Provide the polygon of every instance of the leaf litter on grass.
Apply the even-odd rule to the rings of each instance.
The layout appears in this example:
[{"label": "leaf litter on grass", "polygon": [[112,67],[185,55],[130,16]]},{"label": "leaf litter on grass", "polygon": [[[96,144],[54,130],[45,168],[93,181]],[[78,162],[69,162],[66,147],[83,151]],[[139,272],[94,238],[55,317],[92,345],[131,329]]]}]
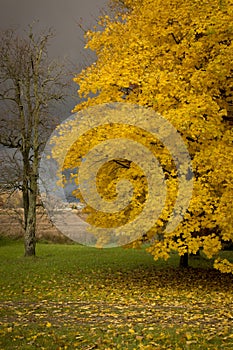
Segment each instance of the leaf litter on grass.
[{"label": "leaf litter on grass", "polygon": [[[154,262],[150,267],[143,262],[143,255],[138,253],[138,261],[134,264],[127,266],[127,251],[125,251],[125,268],[117,264],[118,260],[106,267],[106,259],[115,260],[109,256],[96,264],[96,268],[85,268],[81,264],[74,270],[74,265],[65,266],[63,261],[56,260],[56,266],[51,263],[53,258],[49,257],[25,268],[26,273],[12,275],[8,280],[5,274],[7,283],[1,282],[4,287],[0,292],[1,299],[0,324],[0,349],[87,349],[95,348],[100,349],[227,349],[233,348],[233,282],[231,276],[213,270],[197,269],[180,270],[173,268],[158,268]],[[47,278],[43,271],[47,265]],[[12,267],[12,271],[17,267]]]}]

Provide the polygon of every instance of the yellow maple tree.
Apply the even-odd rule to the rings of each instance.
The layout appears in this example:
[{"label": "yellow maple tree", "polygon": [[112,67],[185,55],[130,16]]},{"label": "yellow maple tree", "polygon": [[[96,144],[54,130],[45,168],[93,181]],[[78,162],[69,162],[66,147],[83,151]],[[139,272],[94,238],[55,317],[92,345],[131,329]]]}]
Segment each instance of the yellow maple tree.
[{"label": "yellow maple tree", "polygon": [[[182,256],[188,253],[196,253],[201,247],[208,258],[216,257],[215,267],[224,272],[233,272],[233,264],[220,259],[218,255],[224,242],[233,241],[233,211],[232,207],[233,189],[232,149],[233,133],[232,129],[233,73],[232,65],[233,59],[233,0],[215,0],[211,1],[187,0],[182,1],[174,0],[129,0],[119,1],[115,0],[115,11],[99,20],[100,29],[86,31],[87,47],[96,53],[97,58],[94,63],[80,72],[74,79],[79,87],[78,94],[86,100],[75,107],[74,113],[85,108],[111,102],[121,102],[137,104],[157,111],[171,123],[181,135],[189,151],[195,177],[193,195],[187,212],[181,224],[172,232],[164,231],[177,191],[177,177],[174,166],[166,151],[161,151],[161,146],[158,141],[150,143],[150,137],[143,132],[139,133],[126,127],[120,131],[115,129],[93,130],[84,136],[86,143],[82,139],[78,147],[73,148],[73,155],[79,149],[83,150],[109,137],[117,134],[127,138],[138,138],[157,155],[165,171],[170,191],[165,208],[159,220],[147,234],[148,238],[155,238],[149,249],[155,258],[168,258],[171,251],[177,251]],[[100,191],[104,191],[109,198],[114,198],[114,186],[120,177],[136,177],[134,184],[135,188],[133,204],[121,213],[121,219],[96,213],[89,207],[89,221],[104,225],[122,225],[130,216],[130,208],[135,214],[140,211],[147,193],[141,184],[142,175],[135,164],[124,161],[119,168],[119,162],[112,161],[102,168],[102,173],[97,182]],[[64,167],[72,169],[72,149]]]}]

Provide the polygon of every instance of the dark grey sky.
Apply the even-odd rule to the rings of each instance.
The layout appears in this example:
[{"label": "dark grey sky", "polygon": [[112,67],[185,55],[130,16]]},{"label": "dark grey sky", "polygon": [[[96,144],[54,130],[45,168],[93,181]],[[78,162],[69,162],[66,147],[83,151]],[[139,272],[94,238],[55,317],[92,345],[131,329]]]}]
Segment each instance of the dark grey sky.
[{"label": "dark grey sky", "polygon": [[[12,26],[17,27],[20,32],[35,21],[39,21],[39,24],[34,28],[38,30],[47,29],[51,26],[55,31],[55,37],[51,42],[49,49],[49,54],[51,58],[59,58],[62,60],[66,57],[72,62],[76,69],[72,67],[72,71],[77,72],[84,66],[93,61],[94,56],[84,50],[84,43],[83,32],[77,23],[82,23],[82,27],[90,29],[95,24],[97,19],[103,12],[109,0],[0,0],[0,30],[4,30]],[[58,108],[56,113],[59,118],[63,119],[69,116],[73,108],[80,101],[76,92],[78,86],[73,83],[71,78],[70,84],[70,88],[73,98],[67,98],[66,103]],[[0,146],[0,168],[7,165],[10,153]],[[2,159],[6,159],[6,163],[1,164]],[[2,171],[0,170],[0,181],[2,176]]]},{"label": "dark grey sky", "polygon": [[69,56],[74,63],[81,63],[85,62],[83,46],[83,33],[77,24],[81,22],[85,28],[89,28],[94,25],[96,20],[104,7],[108,2],[108,0],[0,0],[0,29],[5,29],[13,25],[18,25],[21,29],[35,21],[39,20],[39,27],[44,28],[53,27],[56,32],[56,36],[51,45],[50,52],[56,57]]},{"label": "dark grey sky", "polygon": [[[55,38],[50,42],[49,51],[50,58],[59,58],[62,62],[65,59],[73,64],[70,65],[72,72],[77,73],[85,66],[93,61],[95,56],[89,51],[84,49],[84,34],[79,25],[80,22],[85,29],[91,29],[96,23],[98,17],[106,11],[108,0],[0,0],[0,29],[3,30],[13,26],[20,32],[27,28],[28,25],[38,21],[38,24],[34,25],[34,29],[39,31],[52,27],[55,31]],[[75,98],[67,98],[65,106],[59,106],[59,115],[61,118],[69,116],[73,108],[80,101],[76,92],[78,86],[73,83],[71,78],[70,85],[71,93]]]}]

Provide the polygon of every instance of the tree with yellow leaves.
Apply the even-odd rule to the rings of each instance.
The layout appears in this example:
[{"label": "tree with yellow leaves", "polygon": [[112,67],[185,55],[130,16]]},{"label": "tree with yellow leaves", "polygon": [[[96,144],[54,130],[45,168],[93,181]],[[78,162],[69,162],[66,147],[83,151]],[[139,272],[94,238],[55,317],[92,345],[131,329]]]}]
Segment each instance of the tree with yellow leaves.
[{"label": "tree with yellow leaves", "polygon": [[[172,163],[165,151],[161,151],[161,146],[158,141],[148,143],[158,157],[165,170],[166,177],[170,188],[170,199],[159,220],[147,234],[148,238],[155,238],[149,249],[155,259],[162,258],[167,259],[172,251],[177,251],[183,257],[190,253],[196,253],[201,248],[208,258],[216,258],[214,266],[223,272],[233,272],[233,264],[221,259],[218,255],[224,242],[233,241],[233,211],[232,207],[233,189],[232,149],[233,133],[232,129],[233,103],[233,5],[232,0],[215,0],[211,1],[187,0],[182,1],[174,0],[127,0],[121,1],[115,0],[115,11],[99,21],[100,30],[86,31],[87,47],[95,52],[97,57],[96,62],[82,71],[74,80],[79,86],[79,96],[87,99],[73,110],[78,111],[86,107],[112,102],[123,102],[136,104],[150,108],[159,113],[171,123],[181,135],[188,149],[191,158],[195,179],[192,199],[183,221],[173,232],[166,232],[165,228],[168,220],[177,190],[176,184],[177,176]],[[103,170],[105,176],[99,177],[98,188],[106,192],[115,183],[119,177],[131,174],[138,181],[134,185],[141,188],[142,173],[135,175],[138,170],[135,164],[133,169],[125,159],[119,166],[119,161],[108,163]],[[84,136],[91,142],[99,142],[107,137],[106,127],[99,136],[93,131]],[[146,191],[141,189],[133,202],[133,211],[138,210],[146,196]],[[108,225],[113,219],[109,221],[105,216],[92,212],[88,220]],[[130,137],[130,131],[125,128],[123,132],[124,137]],[[123,218],[131,217],[128,206]],[[64,166],[72,169],[72,160]],[[145,135],[141,132],[138,137],[144,139]],[[113,223],[121,225],[123,221]]]}]

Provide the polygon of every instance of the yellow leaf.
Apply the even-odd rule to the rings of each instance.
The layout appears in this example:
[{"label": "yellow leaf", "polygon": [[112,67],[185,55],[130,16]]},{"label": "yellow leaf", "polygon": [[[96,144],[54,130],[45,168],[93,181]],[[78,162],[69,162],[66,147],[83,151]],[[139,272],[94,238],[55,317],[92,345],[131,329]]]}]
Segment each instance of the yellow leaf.
[{"label": "yellow leaf", "polygon": [[129,333],[132,334],[136,333],[135,332],[134,329],[129,329]]}]

